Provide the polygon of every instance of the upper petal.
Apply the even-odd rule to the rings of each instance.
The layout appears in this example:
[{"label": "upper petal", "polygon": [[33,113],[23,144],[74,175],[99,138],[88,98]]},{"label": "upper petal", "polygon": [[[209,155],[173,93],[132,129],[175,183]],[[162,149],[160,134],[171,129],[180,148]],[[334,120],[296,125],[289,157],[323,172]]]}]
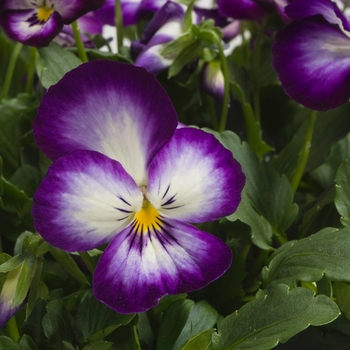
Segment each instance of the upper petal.
[{"label": "upper petal", "polygon": [[178,221],[163,217],[161,226],[156,229],[150,229],[145,232],[138,232],[133,225],[126,228],[115,238],[102,255],[95,271],[93,283],[93,288],[95,297],[118,312],[123,313],[143,312],[157,305],[160,298],[167,294],[175,294],[188,292],[202,288],[222,275],[230,265],[232,256],[231,249],[219,239],[194,227]]},{"label": "upper petal", "polygon": [[57,84],[51,87],[43,99],[34,123],[34,136],[38,146],[49,158],[55,159],[66,153],[76,149],[96,150],[120,162],[126,170],[134,179],[139,186],[147,184],[147,169],[155,154],[170,140],[177,125],[177,116],[169,97],[154,77],[143,69],[134,66],[106,60],[102,61],[96,60],[80,66],[66,74]]},{"label": "upper petal", "polygon": [[80,150],[72,152],[54,162],[34,195],[33,202],[33,215],[35,228],[49,243],[63,250],[70,251],[83,251],[91,249],[108,242],[120,231],[129,224],[134,217],[134,213],[140,210],[142,204],[143,196],[139,188],[119,163],[97,152]]},{"label": "upper petal", "polygon": [[231,17],[235,19],[250,20],[259,20],[265,17],[266,13],[264,9],[254,0],[218,0],[218,8],[221,15],[227,17]]},{"label": "upper petal", "polygon": [[273,57],[273,65],[285,91],[291,98],[309,108],[316,110],[326,110],[337,107],[347,102],[350,96],[350,39],[337,27],[327,22],[321,17],[292,23],[277,33],[272,49]]},{"label": "upper petal", "polygon": [[27,10],[6,10],[2,12],[0,10],[0,24],[4,31],[11,39],[31,46],[40,47],[47,46],[54,37],[59,33],[62,28],[63,24],[62,18],[57,12],[53,12],[46,21],[40,21],[37,17],[37,9],[29,9]]},{"label": "upper petal", "polygon": [[183,128],[177,130],[171,140],[157,155],[150,166],[147,197],[158,210],[168,216],[191,222],[202,222],[216,219],[233,213],[236,209],[240,202],[241,194],[245,181],[245,177],[238,162],[233,158],[232,153],[222,146],[213,135],[194,128]]},{"label": "upper petal", "polygon": [[339,25],[341,29],[350,30],[350,25],[348,21],[336,4],[336,3],[330,0],[310,0],[306,1],[302,0],[293,0],[289,5],[285,7],[285,12],[288,16],[294,20],[299,20],[303,19],[317,15],[321,15],[325,18],[327,22]]}]

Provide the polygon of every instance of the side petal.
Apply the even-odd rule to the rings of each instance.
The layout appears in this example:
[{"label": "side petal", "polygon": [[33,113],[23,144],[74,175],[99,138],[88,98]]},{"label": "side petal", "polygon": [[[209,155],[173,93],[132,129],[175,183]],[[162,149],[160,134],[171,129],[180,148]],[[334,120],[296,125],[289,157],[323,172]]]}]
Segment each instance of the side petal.
[{"label": "side petal", "polygon": [[323,111],[340,106],[348,101],[350,96],[350,39],[337,27],[326,22],[321,16],[311,20],[294,22],[278,32],[272,48],[273,64],[285,91],[290,97],[299,103],[311,109]]},{"label": "side petal", "polygon": [[245,177],[238,162],[233,158],[232,153],[222,146],[214,136],[198,129],[188,128],[177,129],[171,140],[157,155],[150,166],[147,197],[158,211],[168,216],[181,220],[195,223],[213,220],[233,213],[239,205],[242,191],[245,181]]},{"label": "side petal", "polygon": [[119,163],[97,152],[89,151],[75,151],[61,158],[52,164],[47,174],[34,195],[33,202],[33,210],[34,226],[44,239],[54,246],[67,251],[86,251],[108,242],[134,219],[134,212],[140,210],[142,204],[143,196],[139,188]]},{"label": "side petal", "polygon": [[53,12],[48,20],[44,22],[39,21],[37,18],[37,9],[31,9],[29,10],[9,10],[0,12],[0,25],[8,36],[10,38],[15,41],[18,41],[24,44],[37,47],[47,46],[54,37],[59,33],[63,26],[63,22],[61,17],[57,12]]},{"label": "side petal", "polygon": [[175,294],[188,292],[202,288],[219,277],[227,270],[231,263],[232,255],[231,251],[227,245],[219,239],[194,227],[178,221],[164,218],[161,229],[155,230],[150,230],[141,234],[135,231],[132,225],[125,229],[115,238],[102,255],[95,271],[93,283],[93,288],[95,297],[116,311],[122,313],[144,312],[157,305],[160,298],[167,294]]},{"label": "side petal", "polygon": [[38,146],[49,158],[55,159],[73,150],[79,149],[94,150],[102,153],[113,159],[118,160],[139,186],[147,184],[147,169],[155,154],[170,140],[177,125],[177,115],[169,97],[156,79],[142,68],[116,62],[95,60],[80,66],[66,74],[58,83],[50,88],[43,99],[34,122],[34,136]]}]

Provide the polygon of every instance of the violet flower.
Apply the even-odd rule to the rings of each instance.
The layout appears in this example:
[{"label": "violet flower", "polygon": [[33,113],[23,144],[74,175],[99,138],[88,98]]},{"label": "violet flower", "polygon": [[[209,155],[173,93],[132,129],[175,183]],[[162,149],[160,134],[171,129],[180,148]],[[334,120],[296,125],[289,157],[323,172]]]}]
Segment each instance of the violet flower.
[{"label": "violet flower", "polygon": [[285,92],[297,102],[311,109],[323,111],[340,106],[348,101],[350,96],[350,24],[339,9],[336,4],[329,0],[295,0],[285,8],[286,15],[295,20],[277,33],[273,46],[273,65],[278,75]]},{"label": "violet flower", "polygon": [[169,57],[165,58],[161,54],[162,49],[164,48],[165,44],[180,37],[184,32],[184,19],[185,11],[183,6],[175,2],[168,1],[155,15],[146,28],[143,33],[141,40],[132,42],[131,49],[134,56],[136,56],[135,65],[141,67],[143,67],[149,72],[156,75],[171,65],[175,57]]},{"label": "violet flower", "polygon": [[88,12],[96,9],[103,5],[105,0],[89,0],[85,1],[77,0],[34,0],[30,1],[24,0],[3,0],[0,3],[0,25],[8,36],[12,39],[20,42],[24,44],[39,47],[47,46],[53,38],[59,34],[64,24],[69,24]]},{"label": "violet flower", "polygon": [[19,279],[19,275],[21,266],[18,267],[8,273],[1,291],[0,296],[0,328],[4,327],[13,315],[20,309],[24,302],[21,303],[17,306],[13,307],[12,304],[15,294],[17,286]]},{"label": "violet flower", "polygon": [[231,264],[231,250],[221,240],[185,222],[199,223],[220,218],[235,211],[239,203],[245,179],[240,166],[232,156],[212,135],[198,129],[185,127],[177,129],[177,116],[169,98],[156,79],[142,68],[116,62],[95,60],[80,66],[66,74],[58,83],[50,88],[44,97],[34,124],[34,136],[38,145],[48,157],[55,160],[34,196],[33,210],[34,224],[39,233],[52,245],[67,251],[86,251],[110,242],[100,259],[93,277],[93,290],[95,297],[118,312],[124,313],[143,312],[156,305],[163,295],[189,292],[203,287],[223,274]]}]

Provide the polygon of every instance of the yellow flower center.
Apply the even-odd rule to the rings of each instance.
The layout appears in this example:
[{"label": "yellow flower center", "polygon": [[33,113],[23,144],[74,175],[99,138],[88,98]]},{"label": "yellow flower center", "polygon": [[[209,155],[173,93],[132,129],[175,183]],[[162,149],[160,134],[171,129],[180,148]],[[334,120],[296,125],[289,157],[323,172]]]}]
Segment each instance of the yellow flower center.
[{"label": "yellow flower center", "polygon": [[48,6],[43,6],[38,9],[37,16],[38,20],[46,22],[50,17],[53,11],[53,8],[47,7]]},{"label": "yellow flower center", "polygon": [[135,227],[138,233],[144,233],[151,229],[155,230],[159,230],[161,226],[161,223],[159,213],[155,207],[146,199],[144,199],[143,202],[141,210],[135,215]]}]

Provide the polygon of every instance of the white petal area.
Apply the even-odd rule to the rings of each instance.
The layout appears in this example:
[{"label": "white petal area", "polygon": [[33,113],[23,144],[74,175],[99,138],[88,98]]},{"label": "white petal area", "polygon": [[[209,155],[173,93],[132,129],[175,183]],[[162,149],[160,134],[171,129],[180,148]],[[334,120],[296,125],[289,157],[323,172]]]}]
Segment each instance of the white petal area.
[{"label": "white petal area", "polygon": [[167,216],[190,222],[201,222],[214,220],[232,213],[236,210],[241,198],[241,194],[245,181],[245,177],[238,162],[233,157],[231,152],[224,148],[214,136],[198,129],[189,128],[177,129],[171,140],[157,155],[150,166],[147,197],[154,207]]},{"label": "white petal area", "polygon": [[34,225],[39,233],[51,244],[63,250],[70,251],[83,251],[95,248],[100,245],[108,242],[133,220],[135,212],[140,210],[143,198],[142,192],[119,163],[97,152],[87,151],[75,151],[53,163],[34,196],[33,211]]}]

